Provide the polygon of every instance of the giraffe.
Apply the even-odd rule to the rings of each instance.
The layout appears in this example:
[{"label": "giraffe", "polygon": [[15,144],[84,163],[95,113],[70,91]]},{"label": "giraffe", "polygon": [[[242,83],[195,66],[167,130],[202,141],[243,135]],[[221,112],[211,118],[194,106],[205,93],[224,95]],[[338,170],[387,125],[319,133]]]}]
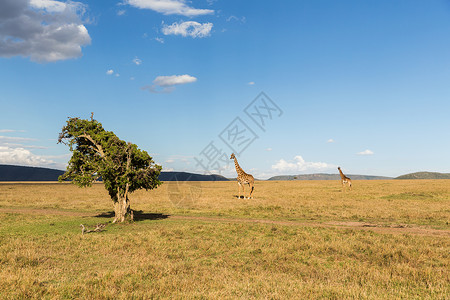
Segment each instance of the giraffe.
[{"label": "giraffe", "polygon": [[239,165],[234,153],[232,153],[230,159],[234,159],[235,166],[237,174],[237,180],[239,187],[239,197],[240,199],[241,188],[242,186],[244,199],[245,199],[245,191],[244,184],[248,184],[250,189],[248,199],[253,198],[252,195],[254,188],[254,178],[252,175],[248,174],[245,172],[243,170]]},{"label": "giraffe", "polygon": [[343,189],[345,189],[345,184],[348,184],[349,188],[352,189],[352,183],[351,179],[343,174],[343,172],[342,172],[340,167],[338,167],[338,169],[340,173],[341,181]]}]

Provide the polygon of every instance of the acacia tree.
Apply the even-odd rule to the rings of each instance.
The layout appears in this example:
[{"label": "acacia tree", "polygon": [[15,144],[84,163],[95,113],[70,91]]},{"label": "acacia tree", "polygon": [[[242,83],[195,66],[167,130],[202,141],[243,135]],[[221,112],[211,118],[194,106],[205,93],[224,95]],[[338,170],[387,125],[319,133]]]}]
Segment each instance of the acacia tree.
[{"label": "acacia tree", "polygon": [[132,220],[133,216],[130,206],[129,194],[138,189],[153,189],[158,187],[161,183],[158,179],[162,167],[155,164],[147,152],[141,150],[134,144],[120,140],[113,132],[105,130],[99,122],[93,119],[93,114],[90,120],[75,118],[69,118],[59,135],[58,143],[62,143],[68,145],[72,154],[66,172],[59,177],[59,181],[70,180],[75,184],[81,187],[89,187],[95,181],[101,178],[113,202],[115,215],[113,223],[122,222],[128,218]]}]

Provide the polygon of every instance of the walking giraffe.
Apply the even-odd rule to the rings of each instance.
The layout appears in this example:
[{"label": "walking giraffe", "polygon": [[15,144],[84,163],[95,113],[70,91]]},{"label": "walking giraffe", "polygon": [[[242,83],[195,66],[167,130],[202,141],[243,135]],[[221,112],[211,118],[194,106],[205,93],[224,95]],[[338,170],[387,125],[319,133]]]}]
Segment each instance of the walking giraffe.
[{"label": "walking giraffe", "polygon": [[338,169],[340,173],[341,181],[343,189],[345,189],[345,184],[348,184],[349,188],[352,189],[352,183],[351,179],[343,174],[343,172],[342,172],[340,167],[338,167]]},{"label": "walking giraffe", "polygon": [[230,159],[234,159],[235,166],[237,174],[237,180],[239,187],[238,197],[240,198],[240,196],[241,188],[242,186],[244,199],[245,199],[245,191],[244,184],[248,184],[250,189],[249,195],[248,199],[252,198],[252,194],[254,189],[254,178],[252,175],[248,174],[240,167],[234,154],[235,153],[232,153]]}]

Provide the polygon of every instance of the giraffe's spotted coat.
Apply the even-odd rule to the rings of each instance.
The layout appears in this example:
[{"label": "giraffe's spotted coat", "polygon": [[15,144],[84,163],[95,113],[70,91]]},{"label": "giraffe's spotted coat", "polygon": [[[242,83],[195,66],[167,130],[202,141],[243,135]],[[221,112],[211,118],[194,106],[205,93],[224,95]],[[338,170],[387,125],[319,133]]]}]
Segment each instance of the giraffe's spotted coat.
[{"label": "giraffe's spotted coat", "polygon": [[254,189],[254,178],[251,174],[247,174],[239,165],[235,156],[232,152],[230,159],[234,159],[235,166],[237,174],[237,180],[239,187],[239,197],[240,199],[241,189],[242,186],[244,199],[245,199],[245,190],[244,185],[248,183],[250,190],[249,194],[248,199],[252,198],[252,194]]}]

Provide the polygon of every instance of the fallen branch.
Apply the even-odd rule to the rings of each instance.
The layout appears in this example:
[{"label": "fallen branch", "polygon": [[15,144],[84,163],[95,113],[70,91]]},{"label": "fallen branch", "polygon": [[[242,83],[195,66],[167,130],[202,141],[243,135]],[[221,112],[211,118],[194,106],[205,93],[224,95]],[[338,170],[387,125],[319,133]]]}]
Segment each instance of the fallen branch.
[{"label": "fallen branch", "polygon": [[92,230],[87,227],[87,225],[80,224],[81,229],[82,231],[83,236],[84,234],[85,233],[95,232],[99,232],[103,231],[106,226],[106,224],[98,223],[95,228],[96,229],[92,229]]}]

